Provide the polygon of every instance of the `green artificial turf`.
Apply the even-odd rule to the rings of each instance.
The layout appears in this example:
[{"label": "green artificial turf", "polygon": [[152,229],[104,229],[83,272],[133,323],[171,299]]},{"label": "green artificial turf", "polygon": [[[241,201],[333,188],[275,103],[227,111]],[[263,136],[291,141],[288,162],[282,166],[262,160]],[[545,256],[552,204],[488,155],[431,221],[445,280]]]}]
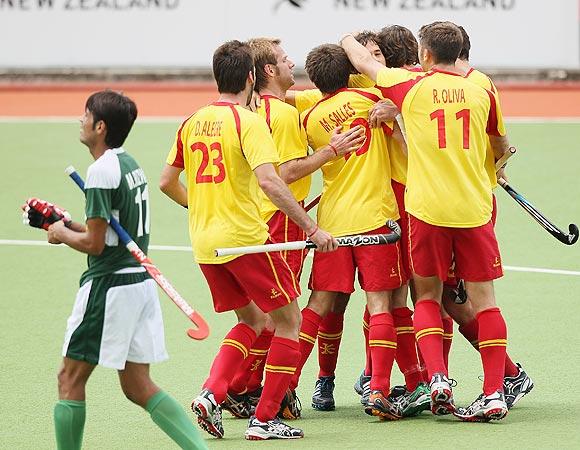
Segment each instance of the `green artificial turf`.
[{"label": "green artificial turf", "polygon": [[[295,442],[245,442],[242,435],[247,422],[224,416],[225,439],[219,441],[208,437],[210,448],[234,449],[253,448],[365,449],[372,448],[580,448],[580,394],[575,382],[580,373],[580,276],[574,275],[508,271],[496,284],[496,295],[509,326],[509,352],[514,360],[521,362],[537,386],[502,422],[490,424],[460,423],[452,417],[437,418],[426,413],[416,418],[384,423],[364,414],[352,386],[364,363],[361,323],[364,299],[360,292],[354,293],[347,313],[336,381],[336,412],[314,412],[310,406],[317,365],[315,352],[306,365],[299,388],[304,418],[297,423],[305,430],[306,438]],[[86,257],[65,247],[0,245],[0,323],[1,337],[0,382],[0,449],[54,449],[52,410],[57,397],[56,379],[64,330]],[[44,240],[45,232],[22,226],[19,207],[28,196],[38,196],[65,206],[76,219],[82,219],[83,196],[63,172],[66,166],[73,163],[82,175],[92,160],[86,148],[78,142],[78,124],[67,123],[0,123],[0,165],[2,184],[0,203],[5,216],[0,225],[0,240]],[[508,131],[519,152],[507,167],[512,184],[561,228],[574,221],[580,224],[580,124],[509,124]],[[234,322],[234,314],[214,314],[208,288],[189,251],[151,251],[149,255],[180,293],[204,315],[212,327],[209,339],[198,343],[185,336],[188,321],[162,293],[161,297],[170,360],[152,368],[153,379],[187,408],[199,391],[220,341]],[[115,371],[98,368],[88,384],[84,444],[87,449],[150,449],[173,448],[173,443],[155,426],[144,411],[123,398]],[[505,192],[498,188],[499,213],[497,231],[505,266],[560,269],[580,272],[580,244],[568,248],[543,231]],[[189,246],[185,211],[169,201],[155,188],[178,123],[137,123],[125,146],[140,162],[149,178],[153,215],[151,244]],[[482,371],[478,355],[456,331],[450,359],[450,375],[457,380],[456,401],[461,405],[471,402],[480,392]],[[304,271],[301,306],[307,301],[306,283],[310,267],[309,258]],[[393,383],[400,383],[403,377],[394,369]],[[312,196],[321,185],[317,179]]]}]

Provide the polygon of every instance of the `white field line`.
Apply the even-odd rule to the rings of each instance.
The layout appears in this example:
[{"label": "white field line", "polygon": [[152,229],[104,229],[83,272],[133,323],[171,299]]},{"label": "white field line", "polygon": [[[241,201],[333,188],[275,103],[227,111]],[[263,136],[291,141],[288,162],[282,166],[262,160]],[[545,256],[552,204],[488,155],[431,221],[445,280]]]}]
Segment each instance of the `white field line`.
[{"label": "white field line", "polygon": [[[576,271],[546,268],[524,267],[505,265],[503,265],[504,270],[518,272],[539,273],[574,276],[580,276],[580,271]],[[0,245],[27,246],[40,246],[67,247],[63,244],[57,245],[48,244],[46,241],[30,240],[12,240],[0,239]],[[175,251],[192,253],[192,250],[190,246],[153,245],[150,245],[148,249],[160,251]],[[310,251],[307,256],[313,256]]]},{"label": "white field line", "polygon": [[[77,123],[80,116],[0,116],[0,123]],[[514,116],[504,118],[505,122],[517,124],[539,124],[543,123],[566,124],[580,124],[580,117],[576,116],[566,117],[520,117]],[[185,116],[144,116],[137,119],[137,123],[181,123]]]}]

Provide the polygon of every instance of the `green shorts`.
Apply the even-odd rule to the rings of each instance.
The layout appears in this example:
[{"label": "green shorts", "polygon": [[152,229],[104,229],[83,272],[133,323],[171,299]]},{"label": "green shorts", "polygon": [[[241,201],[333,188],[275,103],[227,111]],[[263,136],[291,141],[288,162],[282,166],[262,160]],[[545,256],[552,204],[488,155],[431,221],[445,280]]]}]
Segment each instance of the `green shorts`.
[{"label": "green shorts", "polygon": [[73,359],[120,370],[124,369],[126,361],[137,363],[153,363],[162,361],[168,358],[165,346],[163,322],[155,281],[139,268],[130,268],[90,280],[81,286],[77,294],[72,313],[68,320],[62,355]]}]

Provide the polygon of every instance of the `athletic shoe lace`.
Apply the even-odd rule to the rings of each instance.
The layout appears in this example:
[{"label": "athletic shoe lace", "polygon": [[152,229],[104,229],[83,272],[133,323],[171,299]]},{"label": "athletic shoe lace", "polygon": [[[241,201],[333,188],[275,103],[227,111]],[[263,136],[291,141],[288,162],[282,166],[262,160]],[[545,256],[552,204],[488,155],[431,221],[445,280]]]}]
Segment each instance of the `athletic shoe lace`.
[{"label": "athletic shoe lace", "polygon": [[289,436],[291,436],[293,431],[291,427],[285,424],[278,420],[273,420],[267,422],[269,432],[274,433],[278,435]]},{"label": "athletic shoe lace", "polygon": [[329,378],[322,378],[320,381],[319,387],[321,396],[327,397],[332,396],[334,388],[334,382]]}]

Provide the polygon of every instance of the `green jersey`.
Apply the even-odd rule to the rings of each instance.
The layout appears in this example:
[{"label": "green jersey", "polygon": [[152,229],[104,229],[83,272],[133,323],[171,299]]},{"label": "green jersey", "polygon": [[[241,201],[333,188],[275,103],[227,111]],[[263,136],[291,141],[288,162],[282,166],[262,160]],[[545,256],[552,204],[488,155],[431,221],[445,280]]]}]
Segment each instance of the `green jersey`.
[{"label": "green jersey", "polygon": [[[88,168],[85,186],[86,204],[85,211],[86,219],[97,218],[102,218],[108,221],[113,216],[127,232],[144,253],[148,251],[150,224],[150,206],[146,176],[135,160],[121,148],[108,150]],[[105,246],[103,251],[99,256],[88,255],[88,268],[81,277],[80,284],[97,277],[109,274],[128,267],[139,267],[139,263],[135,260],[110,226],[107,228],[105,240]]]}]

